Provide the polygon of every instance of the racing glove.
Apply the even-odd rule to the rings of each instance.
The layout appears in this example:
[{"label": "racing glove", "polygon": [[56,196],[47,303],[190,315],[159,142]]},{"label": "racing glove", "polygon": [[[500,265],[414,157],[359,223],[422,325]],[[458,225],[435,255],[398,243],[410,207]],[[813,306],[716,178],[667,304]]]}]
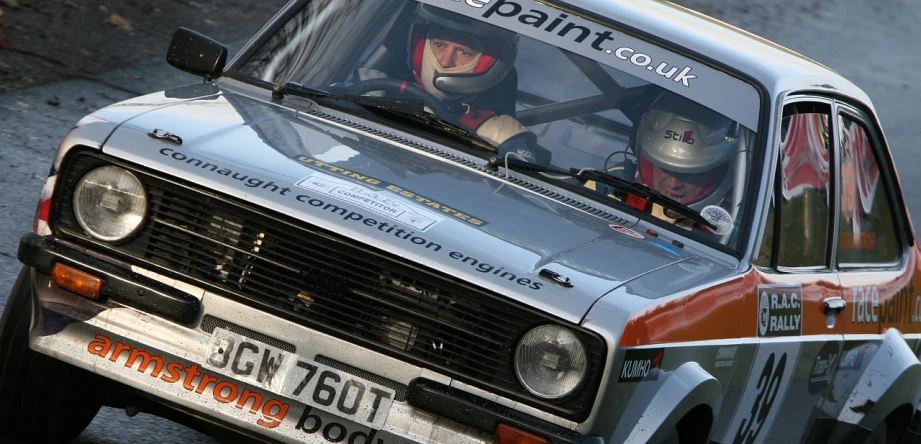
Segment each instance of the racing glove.
[{"label": "racing glove", "polygon": [[[369,68],[356,68],[346,81],[342,82],[337,82],[329,85],[325,88],[328,93],[342,95],[349,94],[352,87],[365,80],[388,77],[385,72]],[[377,96],[382,96],[384,95],[382,91],[373,91],[368,93],[368,95]]]},{"label": "racing glove", "polygon": [[497,154],[500,162],[503,162],[506,156],[513,157],[542,166],[549,166],[552,155],[551,151],[537,144],[537,136],[533,133],[528,131],[520,133],[508,138],[498,146]]}]

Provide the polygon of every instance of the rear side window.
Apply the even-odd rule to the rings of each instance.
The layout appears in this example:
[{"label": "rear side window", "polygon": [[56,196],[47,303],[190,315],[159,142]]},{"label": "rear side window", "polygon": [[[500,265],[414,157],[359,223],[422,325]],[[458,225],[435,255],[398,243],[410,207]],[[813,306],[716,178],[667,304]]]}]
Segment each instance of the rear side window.
[{"label": "rear side window", "polygon": [[877,151],[864,125],[847,115],[839,115],[838,120],[839,126],[838,130],[840,145],[841,205],[839,215],[838,261],[839,265],[892,263],[897,261],[899,252],[897,234],[890,205],[891,201],[884,184],[876,155]]}]

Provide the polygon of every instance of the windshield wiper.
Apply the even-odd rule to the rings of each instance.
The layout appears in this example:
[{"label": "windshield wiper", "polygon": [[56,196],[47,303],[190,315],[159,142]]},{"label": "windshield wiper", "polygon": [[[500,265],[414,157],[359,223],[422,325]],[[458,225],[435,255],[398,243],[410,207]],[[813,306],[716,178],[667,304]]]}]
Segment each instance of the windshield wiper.
[{"label": "windshield wiper", "polygon": [[[701,216],[699,212],[687,206],[646,186],[613,176],[602,171],[570,168],[570,171],[574,176],[603,183],[652,203],[661,205],[666,211],[670,211],[711,229],[715,231],[718,227]],[[667,214],[667,216],[677,219],[680,217],[673,217]]]},{"label": "windshield wiper", "polygon": [[410,114],[420,114],[424,113],[424,101],[416,99],[408,99],[384,97],[345,95],[339,95],[319,89],[306,86],[293,82],[289,82],[273,90],[273,97],[279,99],[288,94],[310,99],[325,104],[335,102],[340,102],[353,103],[364,106],[373,106],[382,109]]},{"label": "windshield wiper", "polygon": [[[542,166],[511,157],[507,159],[496,159],[497,166],[504,166],[514,171],[536,173],[547,173],[596,181],[613,187],[618,190],[642,199],[649,203],[660,204],[667,212],[676,213],[677,218],[667,213],[666,215],[674,219],[685,218],[713,230],[719,229],[715,225],[704,218],[695,210],[646,186],[613,176],[604,172],[592,169],[583,169],[571,168],[567,171],[559,170]],[[628,202],[623,202],[644,212],[649,212],[650,208],[638,208]]]},{"label": "windshield wiper", "polygon": [[293,82],[289,82],[284,85],[276,87],[273,91],[273,97],[280,98],[287,94],[309,99],[326,106],[330,106],[345,111],[357,111],[351,105],[356,105],[364,111],[368,111],[377,114],[385,114],[387,118],[395,119],[405,124],[409,124],[415,128],[430,130],[435,129],[438,134],[443,136],[447,135],[458,141],[475,144],[477,148],[495,151],[495,147],[489,142],[464,127],[425,111],[423,100],[373,96],[339,95]]}]

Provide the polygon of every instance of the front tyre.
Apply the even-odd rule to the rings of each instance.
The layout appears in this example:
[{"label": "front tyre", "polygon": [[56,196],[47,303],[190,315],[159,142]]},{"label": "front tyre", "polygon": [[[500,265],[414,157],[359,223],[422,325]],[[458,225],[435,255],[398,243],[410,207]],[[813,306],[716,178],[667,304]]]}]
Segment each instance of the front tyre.
[{"label": "front tyre", "polygon": [[0,413],[0,433],[21,438],[30,442],[53,443],[63,443],[72,441],[90,424],[101,406],[101,389],[100,378],[88,372],[29,349],[29,331],[32,313],[31,286],[29,280],[29,267],[23,267],[7,301],[0,324]]}]

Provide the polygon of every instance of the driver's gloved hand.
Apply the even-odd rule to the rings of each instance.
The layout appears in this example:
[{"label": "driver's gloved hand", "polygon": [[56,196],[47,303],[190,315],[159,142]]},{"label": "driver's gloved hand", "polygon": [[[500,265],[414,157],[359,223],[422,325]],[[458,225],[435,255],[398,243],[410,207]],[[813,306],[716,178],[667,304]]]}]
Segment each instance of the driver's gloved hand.
[{"label": "driver's gloved hand", "polygon": [[507,154],[512,157],[542,166],[549,166],[552,156],[551,151],[537,144],[537,138],[535,134],[529,131],[517,134],[507,139],[498,146],[497,154],[500,162],[503,162]]},{"label": "driver's gloved hand", "polygon": [[451,114],[448,116],[438,116],[446,120],[456,121],[462,116],[468,112],[469,108],[468,106],[460,101],[444,100],[440,100],[440,102]]},{"label": "driver's gloved hand", "polygon": [[[341,95],[351,95],[351,88],[365,80],[389,77],[383,72],[375,69],[367,68],[356,68],[345,81],[333,83],[327,86],[324,90],[332,94]],[[372,92],[369,95],[381,96],[382,92]]]}]

